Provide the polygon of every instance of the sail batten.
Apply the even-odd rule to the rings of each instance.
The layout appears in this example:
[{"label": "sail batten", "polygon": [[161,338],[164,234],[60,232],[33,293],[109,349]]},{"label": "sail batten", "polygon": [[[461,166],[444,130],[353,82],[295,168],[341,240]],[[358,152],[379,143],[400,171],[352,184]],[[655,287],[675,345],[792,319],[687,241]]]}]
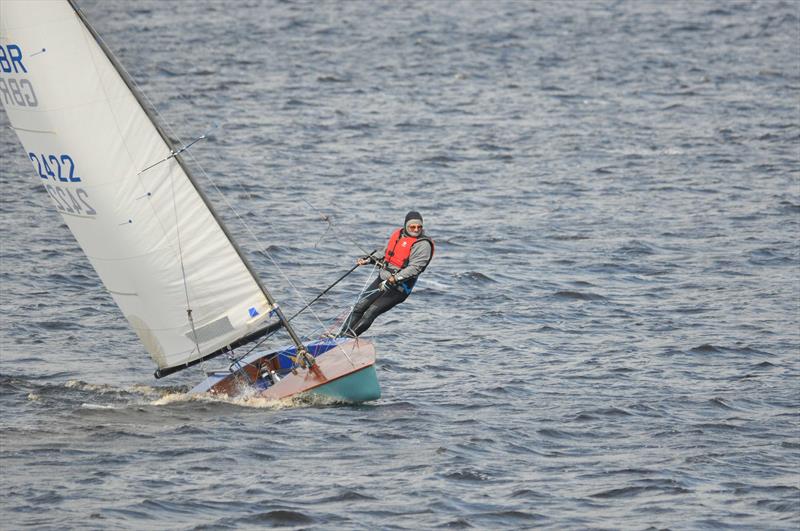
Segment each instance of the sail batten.
[{"label": "sail batten", "polygon": [[[3,0],[0,8],[0,101],[32,164],[35,178],[40,182],[100,277],[159,369],[187,366],[274,325],[270,312],[276,305],[200,187],[179,154],[140,175],[141,170],[177,149],[129,77],[72,0],[56,2],[28,2],[24,0]],[[190,309],[193,323],[186,316]]]}]

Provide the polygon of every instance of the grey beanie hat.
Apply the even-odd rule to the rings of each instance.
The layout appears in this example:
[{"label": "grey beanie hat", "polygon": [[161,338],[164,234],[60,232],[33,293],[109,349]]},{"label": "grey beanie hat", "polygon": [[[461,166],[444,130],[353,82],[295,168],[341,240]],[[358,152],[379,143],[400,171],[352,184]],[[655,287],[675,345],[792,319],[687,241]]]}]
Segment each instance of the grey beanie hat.
[{"label": "grey beanie hat", "polygon": [[415,211],[410,211],[406,214],[405,219],[404,226],[408,226],[409,222],[416,221],[420,223],[418,224],[423,224],[423,217],[419,212]]}]

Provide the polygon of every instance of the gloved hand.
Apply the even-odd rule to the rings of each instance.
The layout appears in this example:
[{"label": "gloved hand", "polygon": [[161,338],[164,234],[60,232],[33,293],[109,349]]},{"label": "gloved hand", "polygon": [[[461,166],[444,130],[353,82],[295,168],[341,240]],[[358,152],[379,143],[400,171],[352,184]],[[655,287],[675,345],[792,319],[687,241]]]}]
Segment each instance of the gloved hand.
[{"label": "gloved hand", "polygon": [[380,283],[379,286],[380,291],[385,291],[394,288],[396,285],[396,280],[394,276],[394,274],[387,279]]}]

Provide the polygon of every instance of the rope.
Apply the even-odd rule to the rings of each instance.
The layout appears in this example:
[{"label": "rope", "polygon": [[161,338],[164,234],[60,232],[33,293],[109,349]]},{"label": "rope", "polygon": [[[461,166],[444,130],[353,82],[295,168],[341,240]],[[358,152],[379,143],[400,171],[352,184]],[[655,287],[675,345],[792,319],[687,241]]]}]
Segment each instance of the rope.
[{"label": "rope", "polygon": [[184,262],[183,258],[177,204],[176,199],[173,173],[170,171],[170,181],[173,203],[173,208],[175,216],[175,226],[178,249],[178,253],[185,296],[186,302],[186,310],[188,319],[191,327],[193,340],[197,349],[198,354],[202,354],[199,344],[196,332],[195,324],[192,316],[192,312],[189,295]]},{"label": "rope", "polygon": [[[298,299],[304,303],[308,302],[296,285],[283,270],[273,256],[268,252],[267,247],[257,236],[249,225],[221,191],[214,180],[208,175],[204,168],[199,165],[190,152],[187,152],[188,156],[199,169],[201,173],[219,195],[227,207],[233,214],[256,244],[259,251],[267,257],[282,277],[295,293]],[[311,309],[311,314],[321,325],[323,322],[320,317]]]},{"label": "rope", "polygon": [[[355,300],[356,302],[345,312],[343,312],[330,321],[337,321],[342,315],[346,316],[342,323],[344,325],[347,318],[355,306],[362,298],[370,295],[380,290],[365,291],[367,287],[371,282],[374,274],[379,269],[376,264],[371,271]],[[260,346],[276,332],[272,332],[262,338],[243,354],[238,357],[238,361],[246,357]],[[319,330],[323,330],[327,329],[329,325],[321,322],[321,326],[313,331],[314,333],[303,336],[307,340],[320,335],[316,333]],[[343,350],[343,352],[350,361],[350,356]],[[291,320],[299,314],[296,314],[288,319]]]},{"label": "rope", "polygon": [[[349,318],[353,311],[356,305],[366,296],[373,294],[377,290],[373,290],[367,293],[365,293],[367,286],[372,282],[373,276],[379,269],[377,263],[372,269],[366,280],[366,281],[359,293],[356,297],[354,303],[350,306],[350,310],[347,317],[344,322],[342,326],[348,325],[347,331],[352,332],[354,331],[350,327]],[[339,330],[339,334],[343,333],[346,330]]]},{"label": "rope", "polygon": [[[330,216],[323,213],[321,209],[318,208],[311,203],[306,199],[302,197],[302,201],[306,203],[311,209],[315,210],[322,220],[328,223],[328,227],[323,235],[317,243],[330,231],[334,224]],[[367,252],[360,244],[353,239],[347,235],[347,240],[363,253],[370,256],[377,250],[371,252]],[[346,233],[341,231],[340,231],[340,233]]]},{"label": "rope", "polygon": [[[228,351],[228,357],[231,362],[229,367],[229,371],[233,373],[234,377],[241,387],[248,387],[256,383],[258,376],[256,376],[256,380],[250,381],[249,377],[240,362],[241,358],[236,359],[233,355],[233,350]],[[231,371],[230,368],[236,366],[236,371]],[[247,378],[246,383],[243,378],[243,377]],[[251,363],[246,365],[252,365]]]}]

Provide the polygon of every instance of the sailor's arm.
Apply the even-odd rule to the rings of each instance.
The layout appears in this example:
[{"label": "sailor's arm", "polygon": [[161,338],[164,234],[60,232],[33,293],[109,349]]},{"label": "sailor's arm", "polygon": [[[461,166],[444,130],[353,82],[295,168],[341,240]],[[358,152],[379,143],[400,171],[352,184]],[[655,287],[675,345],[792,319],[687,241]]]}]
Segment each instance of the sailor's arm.
[{"label": "sailor's arm", "polygon": [[368,255],[358,258],[356,262],[359,265],[365,265],[371,263],[378,263],[385,255],[388,245],[380,252],[377,250]]},{"label": "sailor's arm", "polygon": [[432,253],[432,248],[430,242],[425,240],[417,242],[412,248],[407,266],[393,275],[396,282],[400,282],[418,276],[424,269],[430,260]]}]

